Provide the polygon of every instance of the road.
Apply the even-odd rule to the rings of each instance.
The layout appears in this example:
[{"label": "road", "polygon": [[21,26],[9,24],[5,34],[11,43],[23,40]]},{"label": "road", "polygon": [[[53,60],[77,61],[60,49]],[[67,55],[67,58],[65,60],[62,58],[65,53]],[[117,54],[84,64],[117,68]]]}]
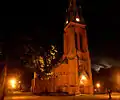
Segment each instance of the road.
[{"label": "road", "polygon": [[[33,95],[33,94],[28,92],[24,93],[17,92],[17,93],[10,94],[6,96],[4,100],[108,100],[108,95],[85,95],[71,96],[39,96]],[[120,100],[120,94],[116,93],[117,94],[112,94],[112,100]]]}]

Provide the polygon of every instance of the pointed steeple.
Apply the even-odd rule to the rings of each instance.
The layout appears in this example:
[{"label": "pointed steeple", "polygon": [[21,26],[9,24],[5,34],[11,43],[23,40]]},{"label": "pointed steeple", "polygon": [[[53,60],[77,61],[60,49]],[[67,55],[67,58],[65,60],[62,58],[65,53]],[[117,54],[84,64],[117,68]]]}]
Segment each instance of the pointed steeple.
[{"label": "pointed steeple", "polygon": [[69,0],[69,4],[68,8],[66,12],[67,13],[66,20],[66,24],[67,24],[72,21],[72,22],[76,22],[79,23],[84,24],[84,20],[82,16],[82,13],[81,6],[79,7],[77,6],[77,2],[76,1],[78,0]]}]

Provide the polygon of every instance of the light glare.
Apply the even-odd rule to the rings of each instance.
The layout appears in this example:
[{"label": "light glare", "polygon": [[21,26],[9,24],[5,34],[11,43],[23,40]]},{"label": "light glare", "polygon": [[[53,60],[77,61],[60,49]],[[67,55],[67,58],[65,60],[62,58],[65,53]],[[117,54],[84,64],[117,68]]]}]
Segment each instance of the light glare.
[{"label": "light glare", "polygon": [[76,21],[79,22],[81,20],[78,18],[76,18]]},{"label": "light glare", "polygon": [[83,75],[82,74],[81,80],[87,80],[85,76]]},{"label": "light glare", "polygon": [[66,24],[68,24],[68,20],[67,19]]},{"label": "light glare", "polygon": [[10,80],[11,85],[12,84],[16,84],[16,82],[13,78],[12,80]]},{"label": "light glare", "polygon": [[10,84],[12,88],[16,88],[16,80],[15,79],[11,79],[10,82]]},{"label": "light glare", "polygon": [[97,83],[96,86],[98,88],[100,88],[100,83]]}]

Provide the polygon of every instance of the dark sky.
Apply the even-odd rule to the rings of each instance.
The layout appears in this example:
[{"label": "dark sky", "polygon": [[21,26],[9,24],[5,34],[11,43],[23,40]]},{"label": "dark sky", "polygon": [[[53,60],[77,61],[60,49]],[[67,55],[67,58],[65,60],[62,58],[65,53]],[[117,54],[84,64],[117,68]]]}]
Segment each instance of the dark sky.
[{"label": "dark sky", "polygon": [[[1,16],[0,21],[0,34],[1,34],[0,38],[2,42],[6,42],[6,46],[10,47],[13,52],[14,50],[14,45],[18,45],[22,42],[21,38],[30,37],[33,39],[32,42],[42,45],[47,46],[53,43],[57,45],[61,50],[62,52],[62,46],[63,42],[62,42],[65,15],[65,10],[67,6],[67,2],[64,0],[58,0],[60,1],[54,0],[55,1],[46,0],[46,1],[38,3],[34,5],[29,4],[22,6],[10,7],[7,11],[7,12],[9,16]],[[105,2],[105,0],[81,0],[81,3],[83,12],[83,16],[87,25],[88,40],[89,44],[89,49],[92,57],[105,57],[119,59],[120,53],[119,54],[120,49],[120,45],[119,47],[120,41],[119,37],[120,32],[119,28],[120,24],[120,20],[119,9],[120,9],[118,0],[113,0]],[[20,15],[18,16],[13,16],[15,15]]]}]

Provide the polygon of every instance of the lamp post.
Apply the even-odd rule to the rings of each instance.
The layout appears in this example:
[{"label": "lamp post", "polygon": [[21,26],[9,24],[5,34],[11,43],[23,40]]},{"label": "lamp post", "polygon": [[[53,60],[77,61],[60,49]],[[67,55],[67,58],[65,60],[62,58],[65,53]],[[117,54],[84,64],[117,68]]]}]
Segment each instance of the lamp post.
[{"label": "lamp post", "polygon": [[96,87],[98,92],[100,92],[100,87],[101,87],[100,83],[96,83]]}]

